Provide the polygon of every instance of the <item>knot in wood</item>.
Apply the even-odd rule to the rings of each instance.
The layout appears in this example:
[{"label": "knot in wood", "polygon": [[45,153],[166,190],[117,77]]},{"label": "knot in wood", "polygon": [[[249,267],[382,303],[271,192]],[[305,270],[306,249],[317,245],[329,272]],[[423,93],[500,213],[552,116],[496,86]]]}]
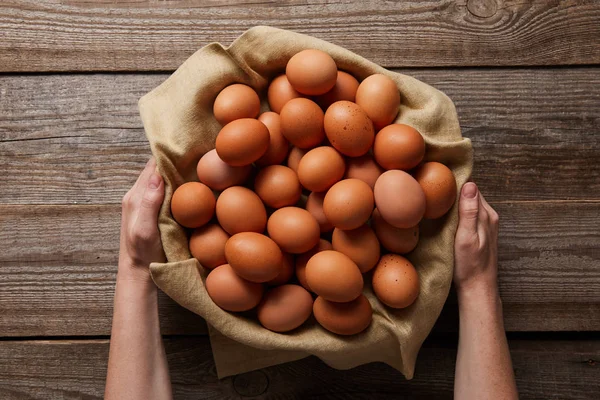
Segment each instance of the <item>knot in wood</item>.
[{"label": "knot in wood", "polygon": [[269,384],[269,380],[265,373],[261,371],[252,371],[247,373],[236,375],[233,380],[233,387],[237,394],[244,397],[253,397],[261,395],[267,391]]},{"label": "knot in wood", "polygon": [[487,18],[491,17],[497,13],[498,7],[497,0],[467,0],[467,8],[469,12],[475,16],[482,18]]}]

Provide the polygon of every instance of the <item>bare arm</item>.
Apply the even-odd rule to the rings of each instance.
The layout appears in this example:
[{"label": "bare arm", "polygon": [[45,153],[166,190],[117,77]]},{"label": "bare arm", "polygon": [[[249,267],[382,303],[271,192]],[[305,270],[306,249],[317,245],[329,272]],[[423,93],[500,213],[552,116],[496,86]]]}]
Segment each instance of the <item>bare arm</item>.
[{"label": "bare arm", "polygon": [[157,214],[164,197],[164,187],[161,177],[155,172],[155,161],[151,159],[134,186],[124,197],[122,214],[120,250],[110,346],[105,399],[172,399],[172,392],[167,362],[159,326],[157,295],[157,289],[149,274],[149,266],[151,262],[164,260],[157,224]]},{"label": "bare arm", "polygon": [[460,219],[455,241],[455,269],[454,280],[457,291],[459,307],[459,340],[456,367],[454,395],[456,399],[518,399],[518,395],[507,341],[504,329],[501,300],[498,292],[497,279],[497,255],[498,215],[485,200],[474,183],[466,183],[463,188],[459,202]]}]

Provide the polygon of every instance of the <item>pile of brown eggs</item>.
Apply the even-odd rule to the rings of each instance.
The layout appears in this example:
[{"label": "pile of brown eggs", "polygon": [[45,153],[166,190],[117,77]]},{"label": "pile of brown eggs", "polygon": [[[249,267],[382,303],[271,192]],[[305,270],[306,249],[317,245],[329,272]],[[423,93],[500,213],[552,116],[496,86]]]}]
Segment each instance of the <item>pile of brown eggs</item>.
[{"label": "pile of brown eggs", "polygon": [[290,58],[285,72],[270,83],[267,96],[271,111],[260,114],[260,97],[250,86],[234,84],[223,89],[214,101],[214,116],[223,126],[216,139],[215,149],[205,154],[197,165],[198,182],[188,182],[177,188],[172,197],[171,209],[174,219],[185,228],[193,228],[189,242],[190,252],[209,273],[206,279],[206,290],[216,305],[229,312],[244,312],[254,309],[259,322],[266,328],[276,332],[288,332],[300,326],[313,314],[318,323],[331,332],[343,335],[357,334],[367,328],[372,320],[372,306],[362,292],[365,280],[371,279],[373,290],[379,301],[391,308],[409,307],[419,295],[419,277],[411,261],[400,255],[413,251],[419,241],[419,222],[424,218],[439,218],[449,211],[456,199],[456,182],[450,169],[437,162],[423,162],[426,146],[421,134],[411,126],[393,123],[400,108],[401,98],[396,84],[384,74],[371,75],[360,83],[349,73],[338,71],[335,60],[320,50],[305,50]]}]

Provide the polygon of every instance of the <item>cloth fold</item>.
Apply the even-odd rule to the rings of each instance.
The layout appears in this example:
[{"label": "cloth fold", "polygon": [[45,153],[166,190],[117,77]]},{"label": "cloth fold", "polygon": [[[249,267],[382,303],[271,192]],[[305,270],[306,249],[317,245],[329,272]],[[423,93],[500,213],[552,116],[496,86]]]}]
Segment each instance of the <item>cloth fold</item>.
[{"label": "cloth fold", "polygon": [[[232,83],[242,83],[254,87],[264,100],[269,81],[284,71],[289,58],[303,49],[312,48],[323,50],[332,56],[341,70],[348,71],[360,80],[374,73],[382,73],[392,78],[399,88],[402,101],[396,122],[409,124],[421,132],[427,144],[426,161],[441,161],[453,170],[459,189],[469,177],[472,169],[472,148],[470,140],[462,137],[454,105],[445,94],[411,77],[389,71],[343,48],[309,36],[269,27],[256,27],[247,31],[226,48],[217,43],[209,44],[191,56],[163,83],[140,99],[139,108],[144,127],[159,169],[165,181],[165,199],[159,214],[159,230],[168,262],[151,264],[151,274],[158,287],[182,306],[202,316],[208,323],[211,343],[219,378],[315,355],[334,368],[347,369],[370,362],[385,362],[403,373],[408,380],[412,378],[418,351],[436,321],[447,297],[452,279],[454,236],[457,224],[457,205],[442,219],[422,222],[419,245],[408,257],[418,270],[421,286],[419,297],[414,304],[404,310],[392,310],[379,302],[367,284],[364,291],[374,310],[373,321],[369,328],[359,335],[344,337],[329,333],[312,320],[290,333],[280,334],[263,329],[251,314],[234,314],[222,310],[212,302],[204,287],[207,272],[191,255],[188,248],[188,232],[174,221],[170,212],[170,199],[175,188],[187,181],[197,180],[196,165],[201,156],[214,147],[216,137],[221,127],[212,114],[212,105],[218,93]],[[262,112],[269,108],[263,99]]]}]

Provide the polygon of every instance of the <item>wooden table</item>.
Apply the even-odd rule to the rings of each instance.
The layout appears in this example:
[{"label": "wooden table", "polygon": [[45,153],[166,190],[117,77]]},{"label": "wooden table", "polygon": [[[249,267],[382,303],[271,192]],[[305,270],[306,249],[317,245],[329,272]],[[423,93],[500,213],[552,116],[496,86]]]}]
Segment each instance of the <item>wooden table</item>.
[{"label": "wooden table", "polygon": [[[302,32],[339,44],[388,68],[412,75],[446,92],[456,104],[464,136],[472,138],[475,150],[474,179],[501,216],[500,283],[515,372],[522,398],[597,399],[600,394],[600,70],[600,1],[511,1],[499,0],[347,2],[287,1],[280,4],[271,1],[149,2],[6,0],[0,6],[0,380],[0,399],[99,398],[103,395],[118,247],[120,201],[151,154],[136,107],[138,98],[158,85],[194,51],[211,41],[229,43],[250,26],[265,24]],[[376,398],[451,397],[457,333],[455,298],[451,296],[443,315],[420,354],[415,380],[408,382],[386,365],[366,365],[350,371],[334,371],[314,358],[217,381],[204,322],[161,295],[160,313],[176,398],[336,398]]]}]

